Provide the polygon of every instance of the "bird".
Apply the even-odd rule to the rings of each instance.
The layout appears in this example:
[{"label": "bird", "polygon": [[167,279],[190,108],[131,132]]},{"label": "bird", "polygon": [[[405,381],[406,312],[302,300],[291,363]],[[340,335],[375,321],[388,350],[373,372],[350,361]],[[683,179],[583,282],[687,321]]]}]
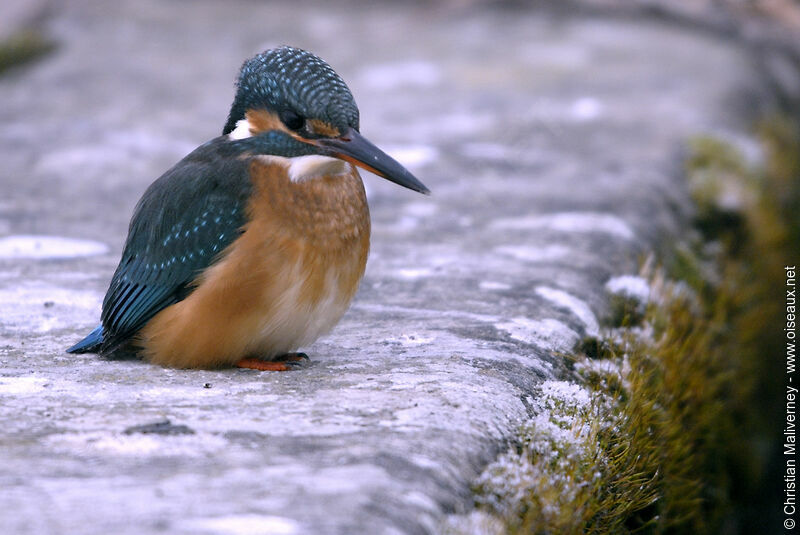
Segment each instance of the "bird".
[{"label": "bird", "polygon": [[360,134],[358,108],[349,87],[327,63],[311,52],[288,45],[264,51],[245,61],[239,72],[234,99],[221,135],[199,146],[151,184],[134,208],[121,258],[103,301],[100,325],[66,352],[108,355],[129,351],[149,362],[163,367],[211,369],[235,366],[264,371],[286,371],[309,359],[297,351],[331,330],[347,310],[365,271],[370,242],[370,216],[365,191],[357,166],[415,192],[430,194],[429,189],[404,167]]}]

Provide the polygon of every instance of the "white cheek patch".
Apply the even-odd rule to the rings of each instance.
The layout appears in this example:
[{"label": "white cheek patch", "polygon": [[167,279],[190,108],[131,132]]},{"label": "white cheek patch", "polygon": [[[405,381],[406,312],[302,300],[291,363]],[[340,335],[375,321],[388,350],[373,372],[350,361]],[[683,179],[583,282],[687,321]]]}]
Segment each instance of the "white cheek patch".
[{"label": "white cheek patch", "polygon": [[288,171],[290,179],[294,182],[301,182],[323,176],[333,176],[345,174],[351,171],[351,167],[349,163],[339,159],[320,155],[308,155],[288,159],[290,163]]},{"label": "white cheek patch", "polygon": [[228,135],[230,140],[238,140],[247,138],[252,137],[253,133],[249,121],[245,118],[237,121],[235,129],[231,131]]}]

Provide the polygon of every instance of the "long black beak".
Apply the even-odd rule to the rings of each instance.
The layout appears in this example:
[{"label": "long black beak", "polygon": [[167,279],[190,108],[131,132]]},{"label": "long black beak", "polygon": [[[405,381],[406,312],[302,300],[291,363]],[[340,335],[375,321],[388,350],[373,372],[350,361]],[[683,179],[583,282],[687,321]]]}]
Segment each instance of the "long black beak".
[{"label": "long black beak", "polygon": [[406,188],[425,194],[430,194],[430,190],[399,163],[380,149],[363,137],[355,130],[351,128],[337,138],[322,138],[314,141],[322,150],[323,154],[345,160]]}]

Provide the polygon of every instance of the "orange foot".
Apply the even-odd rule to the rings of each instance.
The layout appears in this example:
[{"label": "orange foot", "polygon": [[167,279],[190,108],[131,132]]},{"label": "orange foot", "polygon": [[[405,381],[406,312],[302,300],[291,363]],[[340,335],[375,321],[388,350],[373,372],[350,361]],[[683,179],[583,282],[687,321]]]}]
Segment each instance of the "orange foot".
[{"label": "orange foot", "polygon": [[236,363],[236,367],[266,371],[287,371],[292,369],[303,363],[307,363],[309,359],[305,353],[289,353],[277,357],[271,361],[267,361],[255,358],[246,358],[241,360]]}]

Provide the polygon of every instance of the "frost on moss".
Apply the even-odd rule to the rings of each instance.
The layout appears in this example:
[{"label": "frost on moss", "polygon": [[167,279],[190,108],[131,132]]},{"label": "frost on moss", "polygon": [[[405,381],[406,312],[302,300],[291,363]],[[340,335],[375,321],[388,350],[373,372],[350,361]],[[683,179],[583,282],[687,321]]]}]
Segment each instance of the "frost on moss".
[{"label": "frost on moss", "polygon": [[[508,529],[524,532],[541,530],[562,533],[578,533],[583,531],[585,516],[591,509],[592,498],[603,476],[599,469],[598,456],[603,454],[598,445],[601,431],[614,433],[615,419],[608,417],[612,414],[610,399],[597,395],[584,385],[562,381],[547,381],[542,384],[533,404],[534,415],[521,429],[522,441],[517,450],[509,451],[488,467],[478,481],[479,503],[505,520]],[[611,373],[618,374],[619,370],[612,366]],[[536,518],[535,527],[530,521]]]},{"label": "frost on moss", "polygon": [[647,292],[639,291],[633,299],[637,307],[647,305],[647,312],[640,325],[607,329],[595,345],[605,348],[602,359],[575,354],[575,368],[579,382],[549,381],[542,384],[533,404],[534,416],[523,426],[518,449],[504,454],[483,473],[478,482],[480,504],[505,520],[509,531],[523,533],[622,533],[640,530],[658,532],[677,525],[702,531],[704,527],[700,511],[706,486],[700,479],[707,458],[699,446],[707,440],[717,438],[713,423],[719,409],[703,393],[713,398],[718,392],[714,381],[707,381],[706,373],[720,372],[717,356],[691,350],[682,344],[701,334],[703,323],[698,319],[694,293],[684,285],[669,282],[660,273],[648,275]]},{"label": "frost on moss", "polygon": [[597,408],[593,406],[590,392],[580,385],[563,381],[547,381],[542,384],[533,404],[535,415],[522,429],[521,451],[511,451],[502,456],[485,471],[478,482],[478,486],[485,491],[481,496],[481,502],[504,515],[514,515],[516,508],[523,504],[528,508],[527,500],[532,496],[547,497],[537,503],[544,515],[558,515],[563,504],[574,502],[576,493],[586,484],[585,474],[578,474],[568,468],[584,460],[589,453],[587,448],[595,431],[589,423],[596,414]]},{"label": "frost on moss", "polygon": [[651,260],[644,265],[641,276],[612,279],[607,286],[613,306],[604,331],[579,343],[573,357],[577,383],[550,381],[541,385],[532,419],[523,426],[519,446],[489,466],[477,483],[483,518],[501,520],[509,533],[689,533],[748,532],[762,525],[773,497],[764,478],[765,467],[780,456],[780,448],[762,415],[779,413],[769,392],[778,392],[782,352],[770,326],[779,325],[783,266],[793,264],[800,245],[800,134],[797,124],[779,120],[762,124],[760,133],[767,156],[763,166],[756,169],[726,144],[707,138],[697,139],[687,165],[689,188],[696,203],[695,231],[675,247],[666,269],[653,269]]},{"label": "frost on moss", "polygon": [[611,326],[627,326],[639,324],[643,320],[650,295],[650,288],[647,280],[640,276],[628,275],[622,275],[610,279],[606,284],[606,289],[610,295],[609,304],[610,311],[606,322]]}]

